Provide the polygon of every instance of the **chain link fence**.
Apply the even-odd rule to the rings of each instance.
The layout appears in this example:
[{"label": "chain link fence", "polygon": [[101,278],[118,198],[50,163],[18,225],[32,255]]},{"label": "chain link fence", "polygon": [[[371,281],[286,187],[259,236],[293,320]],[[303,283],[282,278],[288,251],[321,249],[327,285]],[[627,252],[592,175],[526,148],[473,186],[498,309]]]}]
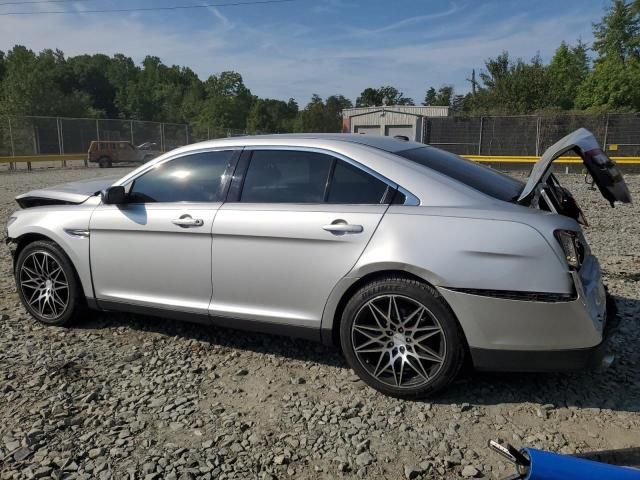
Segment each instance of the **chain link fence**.
[{"label": "chain link fence", "polygon": [[598,115],[576,114],[466,117],[432,117],[425,121],[424,142],[461,155],[508,156],[539,156],[551,145],[564,136],[581,127],[588,129],[592,132],[610,156],[640,156],[640,112],[627,114],[602,114]]},{"label": "chain link fence", "polygon": [[[11,157],[49,155],[82,155],[87,154],[91,141],[126,141],[137,147],[144,146],[148,150],[163,152],[188,144],[209,139],[241,135],[247,134],[244,130],[211,128],[206,126],[132,120],[47,117],[27,116],[23,117],[0,117],[0,157]],[[2,164],[14,169],[21,159],[17,158],[17,162],[6,161]],[[43,162],[41,166],[51,166],[51,162]]]},{"label": "chain link fence", "polygon": [[[463,117],[429,117],[424,123],[424,142],[461,155],[503,156],[539,156],[552,144],[575,129],[585,127],[593,133],[610,156],[627,157],[640,157],[640,113],[623,114],[575,114]],[[112,119],[99,119],[26,116],[28,117],[0,117],[0,157],[5,157],[5,167],[14,168],[18,163],[7,161],[6,157],[42,155],[86,155],[91,141],[126,141],[135,146],[146,144],[148,149],[163,152],[191,143],[205,140],[247,134],[244,130],[215,128],[200,124],[181,124]]]}]

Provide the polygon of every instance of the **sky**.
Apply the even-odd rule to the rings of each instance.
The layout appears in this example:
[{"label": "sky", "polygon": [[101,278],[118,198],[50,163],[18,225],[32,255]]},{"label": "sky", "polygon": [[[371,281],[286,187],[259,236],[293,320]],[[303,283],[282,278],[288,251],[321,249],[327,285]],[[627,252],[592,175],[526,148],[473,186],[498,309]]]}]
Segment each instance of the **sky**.
[{"label": "sky", "polygon": [[[159,56],[164,63],[188,66],[203,79],[225,70],[234,70],[242,74],[246,85],[259,97],[285,99],[292,97],[304,106],[315,92],[324,98],[333,94],[342,94],[354,101],[363,88],[393,85],[420,104],[429,86],[453,85],[457,93],[466,93],[471,88],[468,79],[472,69],[481,70],[485,60],[507,50],[511,56],[529,59],[537,53],[547,62],[560,42],[592,41],[592,24],[601,18],[609,2],[604,0],[295,0],[288,3],[217,7],[167,11],[90,14],[85,10],[227,3],[231,0],[85,0],[39,3],[0,0],[0,49],[5,51],[20,43],[36,51],[47,48],[60,49],[68,56],[86,53],[125,54],[139,62],[147,55]],[[71,14],[1,15],[6,13],[57,11],[75,11]]]}]

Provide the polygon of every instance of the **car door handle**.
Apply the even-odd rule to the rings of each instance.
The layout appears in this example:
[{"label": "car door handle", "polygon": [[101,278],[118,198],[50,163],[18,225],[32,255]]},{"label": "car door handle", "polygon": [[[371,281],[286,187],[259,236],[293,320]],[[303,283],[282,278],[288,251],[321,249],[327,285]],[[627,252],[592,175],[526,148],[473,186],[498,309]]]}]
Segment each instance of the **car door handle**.
[{"label": "car door handle", "polygon": [[178,218],[172,220],[172,223],[176,225],[184,228],[195,227],[199,227],[203,225],[204,221],[198,218],[193,218],[189,215],[183,215]]},{"label": "car door handle", "polygon": [[348,233],[363,233],[363,225],[356,225],[344,223],[331,223],[333,224],[326,225],[322,227],[324,230],[330,232],[334,234],[340,235]]}]

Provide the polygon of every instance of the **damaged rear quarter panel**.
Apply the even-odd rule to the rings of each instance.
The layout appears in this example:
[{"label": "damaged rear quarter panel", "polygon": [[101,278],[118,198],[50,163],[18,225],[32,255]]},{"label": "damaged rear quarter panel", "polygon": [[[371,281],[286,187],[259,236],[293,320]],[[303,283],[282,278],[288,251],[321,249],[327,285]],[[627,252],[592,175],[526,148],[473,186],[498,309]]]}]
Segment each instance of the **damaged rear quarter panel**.
[{"label": "damaged rear quarter panel", "polygon": [[[567,268],[539,230],[521,221],[496,218],[469,218],[475,213],[470,209],[392,206],[382,220],[374,236],[349,276],[360,277],[377,269],[379,263],[413,266],[420,270],[413,272],[438,287],[465,288],[534,292],[571,293],[573,288]],[[555,218],[544,218],[534,214],[531,218],[533,223],[555,223]],[[547,229],[552,232],[553,227]]]}]

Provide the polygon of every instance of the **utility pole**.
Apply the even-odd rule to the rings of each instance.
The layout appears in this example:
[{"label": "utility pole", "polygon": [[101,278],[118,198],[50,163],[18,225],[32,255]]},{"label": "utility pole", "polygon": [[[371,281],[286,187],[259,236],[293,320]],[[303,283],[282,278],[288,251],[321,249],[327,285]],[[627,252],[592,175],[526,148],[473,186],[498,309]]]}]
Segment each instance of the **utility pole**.
[{"label": "utility pole", "polygon": [[475,69],[472,69],[471,79],[465,79],[471,83],[472,92],[472,96],[475,96],[477,91],[477,85]]}]

